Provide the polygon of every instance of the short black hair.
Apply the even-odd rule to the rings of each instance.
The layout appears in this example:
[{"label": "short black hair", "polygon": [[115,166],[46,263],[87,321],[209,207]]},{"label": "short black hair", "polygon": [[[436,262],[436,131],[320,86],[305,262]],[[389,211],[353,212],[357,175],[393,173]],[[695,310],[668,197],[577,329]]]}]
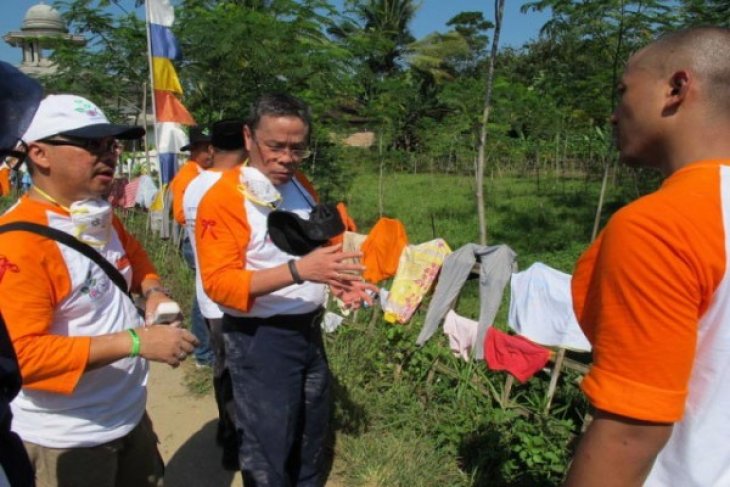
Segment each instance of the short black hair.
[{"label": "short black hair", "polygon": [[305,102],[294,96],[284,93],[268,93],[260,96],[250,107],[249,115],[245,123],[251,131],[255,131],[259,124],[262,116],[274,116],[283,117],[287,116],[296,117],[303,121],[310,133],[311,131],[311,113],[309,107]]}]

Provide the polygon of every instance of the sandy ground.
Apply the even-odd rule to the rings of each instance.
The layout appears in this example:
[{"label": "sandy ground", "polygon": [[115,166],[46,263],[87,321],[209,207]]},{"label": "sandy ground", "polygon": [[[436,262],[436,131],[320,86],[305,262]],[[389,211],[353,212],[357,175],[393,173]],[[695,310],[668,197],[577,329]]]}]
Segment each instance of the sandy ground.
[{"label": "sandy ground", "polygon": [[[166,464],[165,487],[243,487],[240,473],[226,471],[220,466],[221,450],[215,441],[217,410],[212,393],[202,397],[191,394],[184,384],[184,368],[174,369],[164,364],[152,363],[148,386],[148,411],[160,441],[160,451]],[[185,363],[183,367],[192,365]]]},{"label": "sandy ground", "polygon": [[[160,451],[166,464],[165,487],[243,487],[242,477],[239,472],[230,472],[223,469],[220,462],[222,451],[215,441],[217,418],[217,410],[212,392],[204,396],[197,396],[189,392],[184,382],[184,367],[191,367],[192,363],[186,363],[176,370],[164,364],[152,363],[148,386],[148,411],[160,441]],[[331,475],[326,487],[342,487],[342,483]]]}]

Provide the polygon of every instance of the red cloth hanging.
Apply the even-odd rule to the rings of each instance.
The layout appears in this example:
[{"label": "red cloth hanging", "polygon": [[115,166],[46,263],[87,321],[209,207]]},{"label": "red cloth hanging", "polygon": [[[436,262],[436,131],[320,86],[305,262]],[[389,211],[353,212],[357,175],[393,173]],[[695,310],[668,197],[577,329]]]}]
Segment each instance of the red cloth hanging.
[{"label": "red cloth hanging", "polygon": [[505,370],[521,382],[525,382],[546,365],[550,357],[550,350],[536,344],[521,336],[510,335],[490,326],[487,331],[484,342],[485,360],[489,368],[493,370]]}]

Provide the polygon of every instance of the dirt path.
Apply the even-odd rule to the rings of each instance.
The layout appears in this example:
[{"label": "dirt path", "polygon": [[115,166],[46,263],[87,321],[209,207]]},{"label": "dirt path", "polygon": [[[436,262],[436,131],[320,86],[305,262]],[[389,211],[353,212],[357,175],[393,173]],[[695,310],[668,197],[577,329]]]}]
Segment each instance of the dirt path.
[{"label": "dirt path", "polygon": [[243,487],[240,473],[226,471],[220,466],[221,450],[215,441],[217,410],[212,393],[201,397],[190,393],[184,383],[184,368],[173,369],[167,365],[152,363],[148,386],[148,410],[161,444],[160,451],[166,464],[166,487]]},{"label": "dirt path", "polygon": [[[215,436],[217,420],[217,410],[212,392],[204,396],[193,395],[187,388],[184,382],[184,367],[191,367],[192,363],[185,363],[181,368],[175,369],[163,364],[152,363],[148,385],[148,402],[147,409],[161,444],[160,451],[166,464],[165,487],[244,487],[240,473],[226,471],[220,466],[221,450],[215,442]],[[326,487],[342,487],[342,483],[331,477]]]}]

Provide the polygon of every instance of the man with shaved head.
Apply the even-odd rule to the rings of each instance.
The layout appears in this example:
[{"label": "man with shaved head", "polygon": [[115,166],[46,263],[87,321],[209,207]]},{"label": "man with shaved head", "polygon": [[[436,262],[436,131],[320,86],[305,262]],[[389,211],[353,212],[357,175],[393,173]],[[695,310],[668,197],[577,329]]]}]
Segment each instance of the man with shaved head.
[{"label": "man with shaved head", "polygon": [[618,87],[621,99],[612,117],[621,161],[630,165],[658,168],[666,178],[659,190],[628,205],[613,216],[602,233],[578,261],[572,282],[575,313],[594,350],[594,362],[581,387],[595,409],[595,416],[580,443],[566,480],[566,486],[730,486],[730,275],[730,29],[700,27],[669,34],[632,55]]}]

